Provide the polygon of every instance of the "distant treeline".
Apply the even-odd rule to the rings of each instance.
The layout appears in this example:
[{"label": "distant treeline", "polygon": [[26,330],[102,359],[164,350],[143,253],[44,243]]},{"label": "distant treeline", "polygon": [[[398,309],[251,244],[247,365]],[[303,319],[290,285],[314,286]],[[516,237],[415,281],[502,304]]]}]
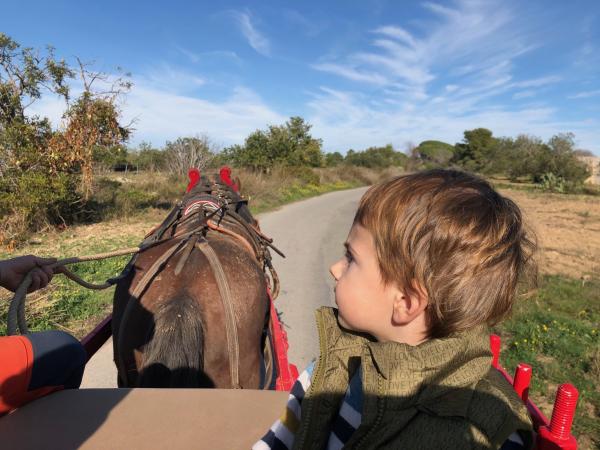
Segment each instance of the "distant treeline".
[{"label": "distant treeline", "polygon": [[372,168],[401,167],[407,170],[418,170],[437,167],[452,167],[491,176],[504,176],[513,181],[525,181],[538,184],[543,189],[560,192],[574,192],[580,189],[585,179],[590,175],[586,166],[578,157],[591,153],[575,149],[574,134],[568,133],[555,135],[546,142],[534,136],[522,135],[515,138],[493,136],[492,131],[482,128],[466,130],[462,142],[452,145],[444,142],[432,140],[423,141],[417,146],[409,146],[404,152],[397,150],[390,144],[360,150],[348,149],[344,155],[340,152],[323,152],[321,139],[315,138],[310,134],[311,127],[302,117],[293,117],[283,125],[271,125],[265,130],[258,130],[250,134],[243,144],[230,146],[220,151],[212,147],[207,137],[182,138],[167,143],[163,149],[157,149],[144,142],[136,149],[125,150],[120,148],[112,154],[98,155],[96,163],[105,167],[121,168],[128,167],[144,170],[156,170],[185,173],[186,166],[177,163],[181,160],[190,162],[196,158],[201,166],[210,165],[229,164],[267,173],[275,166],[331,167],[344,164]]}]

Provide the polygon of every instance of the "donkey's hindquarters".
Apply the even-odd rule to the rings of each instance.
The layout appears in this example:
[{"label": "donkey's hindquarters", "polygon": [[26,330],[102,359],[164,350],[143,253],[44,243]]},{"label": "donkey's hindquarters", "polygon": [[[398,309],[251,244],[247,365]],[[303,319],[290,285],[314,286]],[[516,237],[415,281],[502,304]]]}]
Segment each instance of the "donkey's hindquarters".
[{"label": "donkey's hindquarters", "polygon": [[137,387],[170,388],[192,388],[201,387],[205,388],[214,387],[214,382],[203,372],[203,354],[204,336],[201,311],[198,302],[186,295],[179,298],[170,300],[160,307],[155,315],[155,323],[144,350],[142,363],[137,382]]}]

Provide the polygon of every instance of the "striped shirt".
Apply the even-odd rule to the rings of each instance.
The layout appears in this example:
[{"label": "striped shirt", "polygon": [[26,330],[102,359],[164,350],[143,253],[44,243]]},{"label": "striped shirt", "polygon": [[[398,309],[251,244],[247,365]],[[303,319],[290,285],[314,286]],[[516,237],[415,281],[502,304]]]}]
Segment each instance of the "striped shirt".
[{"label": "striped shirt", "polygon": [[[261,440],[253,445],[252,450],[288,450],[293,447],[295,435],[298,431],[301,420],[301,403],[310,386],[315,364],[313,361],[298,378],[293,386],[289,396],[286,409],[282,416],[275,422]],[[328,442],[327,450],[339,450],[347,443],[354,432],[360,426],[363,397],[360,368],[351,379],[339,412],[332,424]],[[524,450],[525,446],[523,441],[516,431],[505,442],[500,450]]]}]

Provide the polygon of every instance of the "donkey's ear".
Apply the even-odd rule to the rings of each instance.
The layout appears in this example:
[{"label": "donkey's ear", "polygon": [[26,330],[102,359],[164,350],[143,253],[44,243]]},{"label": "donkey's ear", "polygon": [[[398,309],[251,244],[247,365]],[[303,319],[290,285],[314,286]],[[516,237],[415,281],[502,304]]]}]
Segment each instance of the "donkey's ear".
[{"label": "donkey's ear", "polygon": [[238,188],[238,192],[241,193],[242,189],[242,187],[240,179],[237,175],[235,178],[234,176],[234,182],[237,186]]}]

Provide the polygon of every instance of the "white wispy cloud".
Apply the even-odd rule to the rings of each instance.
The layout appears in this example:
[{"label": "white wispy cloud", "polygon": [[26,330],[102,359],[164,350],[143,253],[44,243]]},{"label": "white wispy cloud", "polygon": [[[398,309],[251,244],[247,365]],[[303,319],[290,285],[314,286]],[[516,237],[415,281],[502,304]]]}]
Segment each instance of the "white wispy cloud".
[{"label": "white wispy cloud", "polygon": [[537,93],[537,91],[533,90],[527,90],[523,91],[517,92],[513,94],[512,98],[516,100],[524,98],[529,98],[534,97]]},{"label": "white wispy cloud", "polygon": [[587,91],[580,92],[576,94],[568,96],[567,98],[572,99],[576,99],[587,98],[591,97],[598,96],[600,95],[600,89],[597,90]]},{"label": "white wispy cloud", "polygon": [[538,78],[519,81],[512,84],[511,87],[522,88],[526,88],[539,87],[547,85],[557,83],[563,79],[559,76],[553,75],[551,76],[547,76]]},{"label": "white wispy cloud", "polygon": [[249,12],[236,11],[232,11],[232,15],[236,22],[240,30],[247,40],[249,44],[255,51],[264,56],[270,56],[271,50],[270,41],[257,29]]},{"label": "white wispy cloud", "polygon": [[[559,132],[572,131],[581,137],[580,145],[597,149],[600,141],[600,131],[591,131],[589,121],[561,121],[556,119],[558,110],[544,102],[542,97],[533,105],[523,105],[509,101],[535,97],[565,80],[557,74],[523,78],[515,69],[520,66],[519,58],[543,45],[544,33],[537,34],[522,12],[514,10],[509,3],[472,0],[457,0],[452,7],[431,2],[422,4],[434,20],[421,21],[414,30],[394,24],[386,24],[371,30],[368,51],[349,52],[345,55],[336,54],[334,59],[324,58],[312,67],[355,82],[353,91],[321,87],[308,103],[311,113],[309,120],[331,150],[344,150],[391,142],[401,148],[406,141],[437,139],[453,142],[460,141],[464,130],[481,126],[490,128],[497,135],[535,134],[545,139]],[[600,90],[577,93],[569,98],[581,98],[600,95]],[[600,121],[593,119],[595,127]]]},{"label": "white wispy cloud", "polygon": [[196,53],[189,50],[183,47],[179,46],[175,46],[176,49],[181,53],[187,57],[192,63],[196,63],[200,61],[200,56]]},{"label": "white wispy cloud", "polygon": [[451,143],[460,142],[463,131],[477,127],[491,128],[496,136],[515,136],[522,133],[532,134],[547,139],[558,132],[571,131],[575,133],[578,147],[596,149],[600,133],[592,130],[600,130],[600,119],[589,119],[585,121],[563,121],[555,119],[556,109],[548,106],[532,106],[509,110],[500,108],[478,109],[468,109],[448,114],[448,100],[433,98],[413,108],[414,104],[391,104],[387,109],[368,107],[363,94],[354,92],[334,90],[322,87],[318,92],[314,93],[309,105],[311,112],[307,118],[313,125],[314,134],[323,138],[327,150],[345,151],[350,148],[359,149],[374,145],[384,145],[391,142],[397,149],[403,149],[406,142],[418,143],[427,139],[437,139]]},{"label": "white wispy cloud", "polygon": [[377,85],[384,85],[388,84],[388,79],[382,74],[376,73],[362,72],[355,68],[343,65],[332,63],[321,63],[312,65],[313,68],[319,70],[335,74],[354,81],[364,82]]},{"label": "white wispy cloud", "polygon": [[242,59],[238,56],[236,52],[227,50],[219,50],[199,52],[195,52],[179,45],[175,45],[175,49],[182,54],[191,62],[195,64],[204,60],[208,60],[217,58],[229,60],[237,64],[242,64]]},{"label": "white wispy cloud", "polygon": [[324,18],[320,18],[317,20],[314,18],[308,18],[297,10],[288,9],[283,11],[283,16],[291,23],[298,26],[303,30],[306,35],[310,37],[314,37],[320,34],[326,27]]},{"label": "white wispy cloud", "polygon": [[[512,60],[535,48],[538,44],[527,41],[518,27],[514,27],[515,14],[508,8],[503,8],[489,2],[469,1],[459,1],[456,7],[452,8],[434,3],[423,3],[424,8],[432,14],[433,20],[420,28],[427,31],[410,32],[407,28],[392,24],[376,27],[371,34],[375,36],[370,42],[373,50],[352,53],[335,61],[324,60],[311,66],[318,70],[334,73],[353,81],[379,84],[386,83],[391,85],[397,82],[426,93],[432,81],[453,74],[459,79],[451,85],[458,85],[457,94],[464,88],[467,92],[495,88],[500,83],[509,84],[512,80]],[[556,81],[553,76],[530,81],[541,84]],[[515,88],[526,86],[511,85]]]},{"label": "white wispy cloud", "polygon": [[149,70],[142,77],[144,84],[151,85],[155,88],[174,93],[185,92],[197,88],[206,84],[206,80],[197,73],[174,67],[165,63],[163,63]]}]

